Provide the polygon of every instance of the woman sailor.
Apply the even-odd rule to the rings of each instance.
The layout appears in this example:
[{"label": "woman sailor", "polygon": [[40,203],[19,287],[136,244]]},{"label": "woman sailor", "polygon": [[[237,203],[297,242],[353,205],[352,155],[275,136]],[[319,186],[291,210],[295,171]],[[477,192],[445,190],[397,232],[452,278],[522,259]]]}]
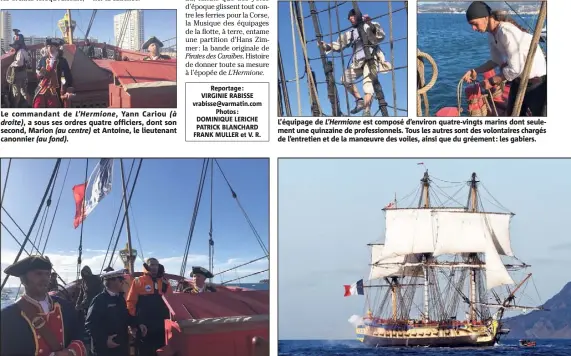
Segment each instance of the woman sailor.
[{"label": "woman sailor", "polygon": [[[379,23],[374,22],[366,15],[362,16],[353,9],[349,11],[348,18],[351,23],[352,28],[340,36],[337,41],[329,44],[319,40],[318,46],[322,47],[328,55],[331,51],[337,52],[341,52],[350,45],[353,49],[352,58],[341,79],[342,83],[356,100],[356,107],[351,111],[352,115],[364,110],[363,116],[370,116],[370,110],[372,99],[374,92],[373,79],[379,73],[385,73],[392,68],[391,63],[385,60],[385,56],[377,45],[385,38],[385,34]],[[370,69],[365,57],[364,49],[365,45],[359,34],[358,27],[362,24],[374,58],[374,68]],[[365,94],[364,101],[355,85],[356,81],[363,75],[363,90]]]},{"label": "woman sailor", "polygon": [[[475,1],[468,8],[466,12],[467,20],[474,30],[483,33],[487,32],[491,55],[491,59],[480,66],[470,70],[464,75],[463,79],[468,82],[476,80],[478,73],[484,73],[497,67],[501,67],[501,74],[492,77],[483,83],[485,89],[489,89],[505,80],[512,82],[511,84],[507,110],[508,115],[511,115],[532,39],[532,35],[513,20],[500,12],[492,10],[485,2]],[[546,116],[547,85],[546,68],[546,60],[539,44],[533,59],[529,79],[523,100],[520,116]]]}]

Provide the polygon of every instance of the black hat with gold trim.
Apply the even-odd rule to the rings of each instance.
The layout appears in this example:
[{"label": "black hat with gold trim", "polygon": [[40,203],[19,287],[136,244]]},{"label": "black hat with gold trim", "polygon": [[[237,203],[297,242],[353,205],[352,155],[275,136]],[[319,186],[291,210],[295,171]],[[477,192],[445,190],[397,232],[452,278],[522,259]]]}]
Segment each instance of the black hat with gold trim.
[{"label": "black hat with gold trim", "polygon": [[192,277],[195,275],[202,275],[206,278],[213,278],[214,276],[212,273],[203,267],[197,266],[193,266],[192,269],[192,271],[190,275]]},{"label": "black hat with gold trim", "polygon": [[5,274],[16,277],[20,277],[33,270],[44,270],[51,271],[52,265],[48,257],[39,255],[32,255],[21,260],[7,267],[4,271]]},{"label": "black hat with gold trim", "polygon": [[142,48],[143,50],[147,50],[150,45],[154,43],[158,48],[162,48],[164,46],[163,44],[159,39],[154,36],[152,36],[143,44]]}]

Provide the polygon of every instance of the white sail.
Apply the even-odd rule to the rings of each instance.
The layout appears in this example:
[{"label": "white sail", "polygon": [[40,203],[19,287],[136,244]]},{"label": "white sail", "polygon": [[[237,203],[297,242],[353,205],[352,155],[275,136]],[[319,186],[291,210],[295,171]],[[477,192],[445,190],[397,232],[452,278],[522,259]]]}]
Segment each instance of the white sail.
[{"label": "white sail", "polygon": [[386,211],[386,222],[384,257],[399,256],[420,253],[430,253],[434,251],[434,241],[432,223],[431,209],[391,209]]},{"label": "white sail", "polygon": [[496,249],[493,243],[490,241],[485,252],[486,272],[486,284],[488,290],[503,285],[507,285],[514,284],[513,280],[509,274]]},{"label": "white sail", "polygon": [[439,211],[433,211],[433,217],[434,225],[436,233],[436,242],[434,252],[435,256],[446,254],[471,253],[485,253],[488,248],[488,242],[492,242],[498,254],[513,256],[511,245],[509,230],[509,225],[511,214],[491,213],[455,212]]},{"label": "white sail", "polygon": [[404,267],[403,263],[419,263],[420,259],[415,255],[407,255],[387,257],[383,256],[384,245],[380,244],[371,245],[372,249],[371,254],[371,268],[369,278],[370,280],[393,276],[423,276],[422,269],[415,266],[409,267]]}]

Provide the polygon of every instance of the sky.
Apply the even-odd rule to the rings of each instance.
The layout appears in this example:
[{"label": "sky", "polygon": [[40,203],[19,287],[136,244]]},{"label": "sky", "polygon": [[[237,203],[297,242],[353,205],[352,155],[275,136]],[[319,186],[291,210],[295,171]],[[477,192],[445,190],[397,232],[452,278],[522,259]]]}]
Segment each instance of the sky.
[{"label": "sky", "polygon": [[[142,258],[156,257],[164,265],[167,273],[179,274],[195,202],[203,159],[144,159],[129,209],[133,248],[139,250],[135,270],[142,271]],[[215,245],[214,260],[214,274],[265,255],[218,169],[214,168],[214,184],[210,185],[210,172],[206,178],[203,195],[190,248],[185,277],[189,274],[192,265],[208,267],[208,244],[210,220],[210,191],[213,186],[213,237]],[[85,181],[86,159],[72,159],[64,185],[64,177],[70,159],[62,159],[46,224],[41,223],[41,213],[30,239],[44,245],[62,186],[63,191],[45,253],[66,282],[75,279],[81,227],[73,228],[75,209],[72,187]],[[22,229],[27,233],[40,203],[56,161],[55,159],[13,159],[2,204]],[[268,159],[218,159],[219,163],[267,249],[269,232]],[[101,270],[115,221],[122,199],[120,161],[115,159],[112,191],[95,208],[83,224],[83,265],[89,265],[96,273]],[[19,247],[5,229],[1,227],[1,271],[14,261]],[[213,282],[218,283],[268,269],[268,259],[264,259],[214,278]],[[26,236],[19,231],[2,209],[1,220],[21,243]],[[1,159],[0,171],[3,191],[9,159]],[[256,282],[269,277],[266,271],[238,282]],[[125,248],[127,237],[125,225],[117,250]],[[125,180],[130,170],[132,159],[124,159]],[[89,159],[89,174],[94,169],[99,159]],[[18,287],[19,281],[11,276],[7,286]],[[132,175],[128,191],[134,179],[138,164],[137,159]],[[123,268],[120,258],[113,268]],[[44,224],[45,228],[38,238],[37,232]]]},{"label": "sky", "polygon": [[[18,28],[24,36],[36,36],[41,37],[54,36],[54,31],[60,39],[62,36],[61,32],[57,26],[57,22],[64,17],[66,10],[61,9],[59,10],[8,10],[12,15],[12,24],[13,28]],[[176,45],[176,14],[176,10],[143,10],[144,24],[144,34],[145,40],[154,35],[163,42],[166,47]],[[99,42],[106,42],[115,45],[113,16],[126,12],[126,10],[98,10],[88,37],[98,38]],[[74,37],[84,37],[88,27],[93,11],[94,10],[71,10],[72,21],[76,21],[76,28],[74,32]],[[165,42],[166,40],[175,38],[175,39]]]},{"label": "sky", "polygon": [[[405,196],[419,187],[425,167],[436,184],[451,195],[458,190],[452,182],[465,182],[475,171],[484,188],[479,190],[486,211],[505,211],[494,207],[490,194],[515,215],[511,221],[512,248],[517,258],[532,266],[528,271],[511,274],[518,283],[526,273],[533,272],[532,279],[540,293],[538,298],[532,283],[528,285],[518,304],[523,305],[540,305],[559,291],[571,279],[568,264],[571,247],[568,222],[571,215],[569,176],[571,172],[571,160],[479,159],[280,159],[278,167],[279,261],[278,269],[279,339],[354,339],[354,327],[347,321],[353,314],[364,315],[366,299],[362,296],[343,297],[344,285],[352,284],[362,278],[366,281],[369,275],[370,251],[366,244],[380,241],[384,231],[384,215],[381,209],[393,200],[396,192],[399,207],[407,207]],[[466,185],[460,202],[466,204],[468,189]]]},{"label": "sky", "polygon": [[[282,57],[287,84],[292,115],[297,116],[298,112],[295,66],[293,59],[293,49],[289,1],[279,1],[278,6],[278,39]],[[392,11],[401,10],[393,13],[393,30],[395,67],[407,66],[407,14],[404,8],[404,2],[392,1]],[[338,32],[336,9],[331,9],[331,26],[329,19],[329,11],[323,11],[319,13],[319,20],[324,41],[330,43],[337,40]],[[406,110],[407,106],[407,68],[395,70],[397,107]],[[316,41],[307,44],[307,50],[310,58],[318,58],[310,62],[318,82],[325,82],[324,69],[320,59],[320,54]],[[388,13],[388,2],[368,1],[358,3],[361,12],[374,18]],[[393,96],[392,73],[378,75],[387,103],[392,106],[394,102]],[[307,79],[306,75],[300,82],[300,89],[302,116],[311,116]],[[389,16],[384,16],[373,21],[380,23],[386,34],[386,38],[381,47],[386,59],[390,61],[390,45]],[[306,18],[304,24],[307,39],[315,40],[315,31],[308,2],[303,2],[303,14]],[[330,115],[332,110],[327,94],[327,84],[318,84],[318,93],[320,104],[326,115]],[[352,2],[345,2],[338,7],[339,21],[342,30],[347,30],[350,25],[346,15],[352,8]],[[298,60],[299,77],[302,77],[305,71],[305,64],[302,47],[295,27],[296,48]],[[338,53],[334,61],[336,83],[341,83],[342,71],[343,67]],[[345,91],[342,85],[337,85],[342,112],[347,114]],[[336,2],[316,2],[317,11],[326,10],[329,5],[333,6]],[[344,50],[346,67],[353,51],[349,48]],[[354,98],[349,94],[350,110],[355,106]],[[375,99],[372,109],[372,115],[377,111],[378,105]],[[362,81],[356,85],[363,96]],[[406,116],[407,112],[399,111],[397,116]],[[394,117],[394,110],[389,108],[389,115]],[[327,34],[333,33],[333,38]]]}]

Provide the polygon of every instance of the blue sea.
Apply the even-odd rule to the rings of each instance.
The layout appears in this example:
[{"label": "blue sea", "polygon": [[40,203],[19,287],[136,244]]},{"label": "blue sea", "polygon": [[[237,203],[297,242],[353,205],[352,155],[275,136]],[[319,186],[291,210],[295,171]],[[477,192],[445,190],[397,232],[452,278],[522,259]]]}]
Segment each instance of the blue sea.
[{"label": "blue sea", "polygon": [[[433,116],[439,108],[447,106],[457,107],[457,98],[456,93],[458,82],[467,71],[486,62],[490,57],[487,35],[476,32],[467,24],[465,14],[417,14],[417,48],[422,51],[432,56],[437,64],[439,73],[435,86],[427,93],[430,105],[430,112]],[[525,28],[529,25],[533,30],[538,16],[530,15],[522,15],[523,20],[516,16],[513,18]],[[425,60],[426,82],[430,80],[432,73],[430,65]],[[546,52],[546,44],[542,44],[542,48]],[[463,105],[465,108],[465,99],[463,95]]]},{"label": "blue sea", "polygon": [[291,340],[283,341],[279,340],[279,356],[342,356],[346,355],[365,356],[388,356],[405,355],[434,356],[447,355],[445,356],[494,355],[516,356],[520,355],[555,356],[571,356],[571,340],[537,340],[537,346],[528,348],[519,347],[517,340],[505,340],[502,345],[488,348],[468,349],[434,348],[382,348],[376,349],[368,347],[356,340]]}]

